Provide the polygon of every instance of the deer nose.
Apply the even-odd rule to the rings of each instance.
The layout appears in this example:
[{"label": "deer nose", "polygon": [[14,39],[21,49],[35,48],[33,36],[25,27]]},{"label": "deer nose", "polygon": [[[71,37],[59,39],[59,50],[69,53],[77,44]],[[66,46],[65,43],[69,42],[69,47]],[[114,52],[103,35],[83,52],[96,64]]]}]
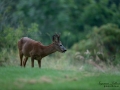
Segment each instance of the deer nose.
[{"label": "deer nose", "polygon": [[65,48],[63,52],[66,52],[67,50]]},{"label": "deer nose", "polygon": [[67,50],[64,50],[65,53]]}]

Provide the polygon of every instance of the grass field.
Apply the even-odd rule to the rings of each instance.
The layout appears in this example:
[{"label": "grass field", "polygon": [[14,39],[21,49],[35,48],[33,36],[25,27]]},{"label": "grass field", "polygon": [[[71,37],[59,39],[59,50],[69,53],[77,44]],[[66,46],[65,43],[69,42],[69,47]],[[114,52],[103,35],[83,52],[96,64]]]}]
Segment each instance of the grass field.
[{"label": "grass field", "polygon": [[[25,68],[19,66],[19,60],[18,51],[17,53],[11,52],[10,55],[4,53],[6,52],[6,51],[0,56],[5,55],[1,60],[4,59],[3,60],[7,58],[9,60],[3,64],[4,65],[0,67],[0,90],[120,90],[120,70],[118,67],[116,68],[112,66],[107,66],[103,64],[100,65],[104,66],[100,68],[93,63],[94,64],[89,63],[82,63],[82,61],[78,61],[78,57],[76,60],[76,53],[72,51],[72,52],[67,51],[65,54],[58,53],[54,54],[51,56],[45,57],[42,61],[42,66],[41,70],[38,66],[37,61],[35,61],[35,68],[31,68],[31,63],[30,59],[29,59]],[[86,61],[90,61],[88,57],[84,57]],[[8,57],[5,58],[5,56],[6,56]]]},{"label": "grass field", "polygon": [[120,90],[120,73],[118,72],[105,72],[107,73],[99,72],[82,71],[72,70],[60,70],[56,69],[44,68],[39,69],[38,67],[32,68],[29,67],[23,68],[15,66],[14,67],[10,67],[6,66],[8,67],[0,67],[0,89],[3,90]]}]

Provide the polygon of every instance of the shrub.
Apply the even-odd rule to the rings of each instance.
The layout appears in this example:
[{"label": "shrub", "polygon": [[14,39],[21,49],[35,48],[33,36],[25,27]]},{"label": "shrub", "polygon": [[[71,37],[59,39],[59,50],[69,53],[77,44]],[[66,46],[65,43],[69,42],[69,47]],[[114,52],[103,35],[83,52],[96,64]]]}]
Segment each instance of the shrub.
[{"label": "shrub", "polygon": [[17,47],[17,44],[18,40],[24,36],[26,36],[36,40],[39,40],[40,39],[40,35],[39,37],[38,32],[39,34],[38,25],[34,23],[32,24],[31,25],[28,29],[26,28],[22,25],[21,25],[17,28],[13,28],[9,26],[3,27],[5,28],[1,31],[0,36],[1,36],[0,39],[0,63],[1,65],[3,61],[4,62],[8,61],[8,57],[7,57],[11,51],[16,51]]},{"label": "shrub", "polygon": [[[111,64],[111,62],[115,64],[118,64],[119,63],[118,58],[119,58],[118,55],[120,52],[119,53],[120,43],[120,30],[118,26],[114,24],[108,24],[104,25],[100,27],[94,27],[92,31],[92,32],[89,33],[84,40],[80,41],[73,46],[72,48],[79,51],[83,52],[88,49],[88,51],[89,49],[91,53],[92,51],[92,55],[94,56],[98,55],[96,56],[100,56],[99,58],[106,62],[110,62]],[[99,55],[97,54],[101,54],[101,55]],[[102,57],[101,56],[102,54]]]}]

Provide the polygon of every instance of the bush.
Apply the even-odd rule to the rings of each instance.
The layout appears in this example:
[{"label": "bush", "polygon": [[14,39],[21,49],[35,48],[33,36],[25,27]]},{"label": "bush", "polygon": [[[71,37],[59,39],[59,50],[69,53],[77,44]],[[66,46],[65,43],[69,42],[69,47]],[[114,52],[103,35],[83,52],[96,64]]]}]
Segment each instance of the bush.
[{"label": "bush", "polygon": [[120,30],[118,26],[114,24],[107,24],[105,25],[104,25],[100,27],[94,27],[92,31],[92,32],[89,33],[84,40],[80,41],[73,46],[72,48],[79,51],[84,52],[88,49],[92,54],[93,56],[97,56],[95,55],[99,56],[99,58],[106,62],[117,64],[120,63],[118,60],[119,56],[118,58],[118,54],[120,54],[119,50],[120,46]]},{"label": "bush", "polygon": [[8,59],[9,53],[12,51],[16,51],[17,47],[17,44],[18,40],[24,36],[29,37],[36,40],[40,40],[40,36],[37,34],[41,31],[38,30],[38,25],[34,23],[32,24],[31,25],[28,29],[26,28],[22,25],[21,25],[17,28],[13,28],[9,26],[3,27],[5,28],[1,31],[0,36],[1,36],[0,39],[0,64],[2,64],[2,62],[6,62]]}]

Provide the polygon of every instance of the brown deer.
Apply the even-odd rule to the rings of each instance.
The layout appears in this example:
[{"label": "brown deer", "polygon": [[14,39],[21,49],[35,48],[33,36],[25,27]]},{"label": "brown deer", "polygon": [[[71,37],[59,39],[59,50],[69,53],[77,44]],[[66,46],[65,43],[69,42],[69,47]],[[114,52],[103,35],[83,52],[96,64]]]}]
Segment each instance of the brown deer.
[{"label": "brown deer", "polygon": [[[37,60],[38,62],[39,67],[41,67],[41,62],[42,58],[57,51],[61,52],[65,52],[66,50],[66,49],[62,44],[60,40],[60,35],[56,34],[55,35],[54,34],[52,38],[53,42],[53,43],[47,46],[45,46],[41,43],[37,41],[31,39],[27,37],[25,37],[21,38],[18,42],[18,46],[20,59],[20,66],[24,66],[25,68],[26,64],[26,63],[29,57],[31,57],[31,66],[34,67],[34,60]],[[24,61],[23,60],[23,56],[25,56]]]}]

